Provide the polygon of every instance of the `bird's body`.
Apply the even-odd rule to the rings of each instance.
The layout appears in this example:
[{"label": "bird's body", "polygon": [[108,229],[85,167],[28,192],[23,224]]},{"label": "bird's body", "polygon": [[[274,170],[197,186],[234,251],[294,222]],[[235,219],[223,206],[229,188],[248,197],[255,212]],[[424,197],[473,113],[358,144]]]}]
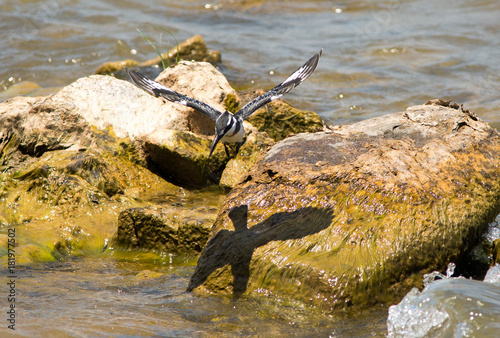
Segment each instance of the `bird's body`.
[{"label": "bird's body", "polygon": [[228,143],[241,143],[245,135],[245,131],[243,121],[240,117],[236,117],[229,113],[227,113],[228,117],[227,118],[227,123],[223,115],[219,118],[221,126],[226,125],[228,130],[220,140],[221,142]]},{"label": "bird's body", "polygon": [[233,115],[227,111],[222,113],[204,102],[199,101],[183,95],[172,90],[155,81],[151,80],[132,70],[125,68],[132,80],[136,85],[152,95],[156,97],[160,96],[169,101],[191,107],[201,112],[215,121],[215,137],[210,152],[209,157],[210,157],[219,141],[223,142],[228,158],[229,154],[226,143],[238,143],[237,153],[244,139],[245,133],[243,122],[246,119],[259,108],[272,101],[279,98],[290,91],[301,83],[313,73],[317,66],[322,50],[320,50],[301,67],[293,73],[283,82],[269,91],[253,100],[246,105]]}]

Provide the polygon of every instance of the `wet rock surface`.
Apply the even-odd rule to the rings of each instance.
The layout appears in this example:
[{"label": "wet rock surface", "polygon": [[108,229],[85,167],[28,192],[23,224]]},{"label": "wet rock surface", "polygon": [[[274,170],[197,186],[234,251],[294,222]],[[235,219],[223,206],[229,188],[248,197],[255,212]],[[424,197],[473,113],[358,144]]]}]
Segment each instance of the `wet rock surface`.
[{"label": "wet rock surface", "polygon": [[[474,114],[448,102],[437,100],[396,113],[346,126],[333,127],[330,132],[297,135],[277,143],[250,170],[244,179],[230,192],[219,213],[206,248],[202,254],[188,289],[200,292],[232,292],[235,296],[247,292],[274,293],[290,297],[324,309],[337,309],[352,305],[364,306],[396,300],[413,286],[421,286],[422,275],[433,270],[443,270],[450,261],[457,261],[480,240],[481,236],[500,209],[499,163],[500,157],[500,138],[498,132],[479,119]],[[234,263],[244,261],[244,265]]]},{"label": "wet rock surface", "polygon": [[[45,98],[15,98],[0,104],[0,197],[1,201],[0,222],[2,226],[15,227],[17,240],[16,253],[17,263],[21,265],[36,262],[56,260],[66,256],[78,256],[98,253],[106,249],[111,239],[116,233],[119,214],[122,210],[133,208],[151,208],[163,203],[184,203],[203,194],[184,190],[166,181],[140,165],[142,156],[130,139],[120,139],[110,129],[99,130],[91,126],[85,118],[76,111],[74,104],[56,104],[53,95]],[[197,230],[202,238],[206,237],[207,227],[211,225],[220,200],[217,193],[211,193],[207,199],[206,217],[197,217],[187,209],[181,212],[186,219],[195,217],[191,224],[196,224],[181,231],[186,242],[193,238],[193,247],[199,247],[203,241],[195,240]],[[147,247],[160,247],[160,243],[147,243]],[[181,247],[188,249],[189,245],[181,241]],[[6,243],[7,237],[3,236],[0,241]]]},{"label": "wet rock surface", "polygon": [[[0,104],[0,197],[2,204],[0,219],[2,226],[19,226],[19,264],[52,260],[67,256],[93,254],[106,249],[116,234],[119,222],[119,240],[112,242],[115,248],[166,250],[172,252],[199,252],[206,241],[208,232],[222,199],[219,189],[206,193],[201,190],[186,190],[168,182],[173,182],[184,187],[197,188],[218,183],[224,177],[222,186],[228,188],[234,186],[263,151],[274,143],[267,133],[259,131],[245,121],[247,135],[245,144],[226,169],[229,159],[220,145],[208,160],[214,126],[213,122],[197,111],[153,97],[130,83],[110,76],[94,75],[78,79],[55,94],[44,97],[15,97]],[[222,74],[209,63],[180,62],[161,74],[158,80],[173,89],[206,102],[220,110],[237,111],[241,105],[237,94]],[[166,219],[154,214],[153,210],[161,210],[161,216],[173,212],[183,216]],[[121,220],[126,219],[148,231],[144,232]],[[135,65],[132,60],[114,66]],[[8,238],[0,235],[0,242],[5,242]],[[198,209],[202,207],[207,208],[202,215]],[[167,236],[167,228],[171,229],[172,237]]]},{"label": "wet rock surface", "polygon": [[137,208],[127,209],[121,212],[118,219],[118,227],[116,236],[114,239],[114,244],[126,249],[136,249],[140,248],[156,250],[173,254],[182,253],[199,254],[204,247],[209,237],[210,227],[215,219],[215,214],[216,210],[204,210],[208,208],[200,207],[195,210],[192,209],[187,212],[181,207],[170,207],[168,208]]}]

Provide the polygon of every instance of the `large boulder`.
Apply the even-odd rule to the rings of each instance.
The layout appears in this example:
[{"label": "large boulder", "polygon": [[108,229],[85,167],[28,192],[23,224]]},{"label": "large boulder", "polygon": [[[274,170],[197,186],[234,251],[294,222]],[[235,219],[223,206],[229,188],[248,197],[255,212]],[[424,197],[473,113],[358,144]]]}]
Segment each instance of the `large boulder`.
[{"label": "large boulder", "polygon": [[[226,100],[236,97],[236,93],[222,73],[215,68],[212,64],[205,62],[182,61],[174,66],[166,69],[156,78],[156,81],[173,90],[206,103],[221,112],[226,111]],[[204,135],[214,135],[214,121],[200,112],[192,108],[181,105],[168,102],[169,107],[173,105],[183,113],[187,123],[187,130],[194,133]]]},{"label": "large boulder", "polygon": [[[205,135],[213,135],[214,127],[213,121],[191,108],[156,98],[126,81],[120,80],[110,76],[94,75],[82,78],[65,87],[51,98],[53,106],[60,106],[71,107],[73,113],[80,114],[92,125],[100,129],[105,129],[111,126],[116,135],[121,138],[128,137],[136,139],[162,129],[167,129],[187,131]],[[167,69],[156,79],[161,83],[165,83],[169,88],[208,103],[217,109],[224,110],[224,101],[228,94],[236,95],[235,91],[229,84],[224,76],[209,63],[184,61],[173,67]]]},{"label": "large boulder", "polygon": [[252,292],[287,296],[324,309],[337,309],[352,305],[367,305],[379,302],[392,302],[414,286],[421,286],[423,273],[445,269],[449,261],[457,261],[480,240],[481,236],[500,209],[500,134],[472,113],[448,102],[437,100],[396,113],[346,126],[333,127],[331,131],[312,134],[300,134],[277,143],[250,170],[245,177],[227,196],[212,230],[211,237],[199,260],[187,290],[240,294]]},{"label": "large boulder", "polygon": [[[118,216],[121,210],[135,208],[154,208],[156,203],[168,201],[175,205],[185,205],[187,209],[200,202],[184,202],[199,199],[199,193],[185,190],[169,183],[137,163],[141,158],[130,139],[119,139],[109,130],[96,130],[81,115],[74,111],[75,106],[71,102],[54,104],[53,97],[38,98],[18,97],[0,104],[0,200],[2,204],[0,211],[0,227],[14,229],[16,236],[16,263],[22,265],[34,262],[55,260],[68,255],[82,255],[99,253],[106,249],[117,230]],[[177,224],[177,231],[183,234],[182,248],[198,248],[202,245],[220,203],[217,194],[203,194],[203,200],[210,200],[212,207],[208,208],[195,219]],[[6,233],[0,234],[0,243],[5,249],[9,238]],[[0,263],[7,264],[7,251],[0,250]],[[155,244],[176,253],[181,250],[172,248],[164,243]],[[181,214],[180,208],[169,208],[165,205],[164,209]],[[136,247],[151,248],[150,244],[139,243]]]},{"label": "large boulder", "polygon": [[[143,160],[149,167],[175,183],[193,187],[203,186],[207,180],[218,182],[220,173],[214,178],[208,177],[213,171],[221,171],[228,159],[219,151],[215,153],[212,160],[208,162],[208,155],[214,131],[214,122],[203,114],[191,108],[156,98],[126,81],[103,75],[93,75],[78,80],[47,99],[52,107],[62,107],[74,114],[83,116],[85,121],[101,130],[111,129],[118,138],[131,138],[142,152]],[[222,111],[229,105],[235,105],[238,101],[236,93],[222,74],[209,63],[184,61],[162,72],[157,80],[172,89],[205,102]]]}]

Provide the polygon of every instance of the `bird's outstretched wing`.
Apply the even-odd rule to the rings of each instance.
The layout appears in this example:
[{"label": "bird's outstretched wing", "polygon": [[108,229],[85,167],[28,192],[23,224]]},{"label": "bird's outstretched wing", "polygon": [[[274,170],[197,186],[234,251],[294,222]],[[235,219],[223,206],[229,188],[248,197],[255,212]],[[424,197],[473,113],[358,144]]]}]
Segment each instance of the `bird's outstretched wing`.
[{"label": "bird's outstretched wing", "polygon": [[188,97],[176,92],[157,82],[147,78],[141,74],[126,67],[125,69],[134,83],[140,88],[152,95],[156,97],[160,96],[171,102],[188,106],[197,110],[214,120],[215,122],[222,113],[205,103],[192,98]]},{"label": "bird's outstretched wing", "polygon": [[239,116],[244,120],[261,107],[270,102],[281,97],[303,82],[305,80],[314,72],[318,64],[319,59],[322,53],[322,49],[308,60],[305,64],[292,74],[283,82],[264,94],[251,101],[235,114],[235,116]]}]

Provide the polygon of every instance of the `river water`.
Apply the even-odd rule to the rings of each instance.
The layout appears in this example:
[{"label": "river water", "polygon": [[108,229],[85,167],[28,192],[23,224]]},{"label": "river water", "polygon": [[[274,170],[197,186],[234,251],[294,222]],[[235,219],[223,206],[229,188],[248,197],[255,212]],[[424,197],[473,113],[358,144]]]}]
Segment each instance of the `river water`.
[{"label": "river water", "polygon": [[[197,34],[202,34],[209,48],[221,51],[223,63],[220,69],[236,89],[270,88],[284,79],[320,48],[325,49],[318,69],[308,81],[286,96],[286,100],[300,108],[318,112],[327,122],[334,124],[349,123],[398,111],[434,98],[446,98],[462,104],[496,127],[500,127],[500,61],[500,2],[495,0],[468,1],[464,0],[409,0],[290,1],[228,0],[218,1],[60,0],[1,0],[0,8],[0,100],[31,87],[35,95],[45,95],[81,77],[92,74],[102,62],[131,58],[141,61],[156,57],[155,52],[135,28],[141,29],[163,51],[175,46],[175,41],[157,26],[168,29],[179,42]],[[146,258],[108,252],[102,255],[28,267],[19,274],[20,307],[18,333],[22,336],[191,336],[247,334],[318,336],[386,335],[387,308],[341,318],[295,307],[283,301],[247,299],[236,304],[224,299],[201,299],[183,292],[195,263],[194,259]],[[137,281],[137,276],[146,270],[162,273],[161,277]],[[500,293],[491,292],[487,294],[493,302],[500,302]]]}]

